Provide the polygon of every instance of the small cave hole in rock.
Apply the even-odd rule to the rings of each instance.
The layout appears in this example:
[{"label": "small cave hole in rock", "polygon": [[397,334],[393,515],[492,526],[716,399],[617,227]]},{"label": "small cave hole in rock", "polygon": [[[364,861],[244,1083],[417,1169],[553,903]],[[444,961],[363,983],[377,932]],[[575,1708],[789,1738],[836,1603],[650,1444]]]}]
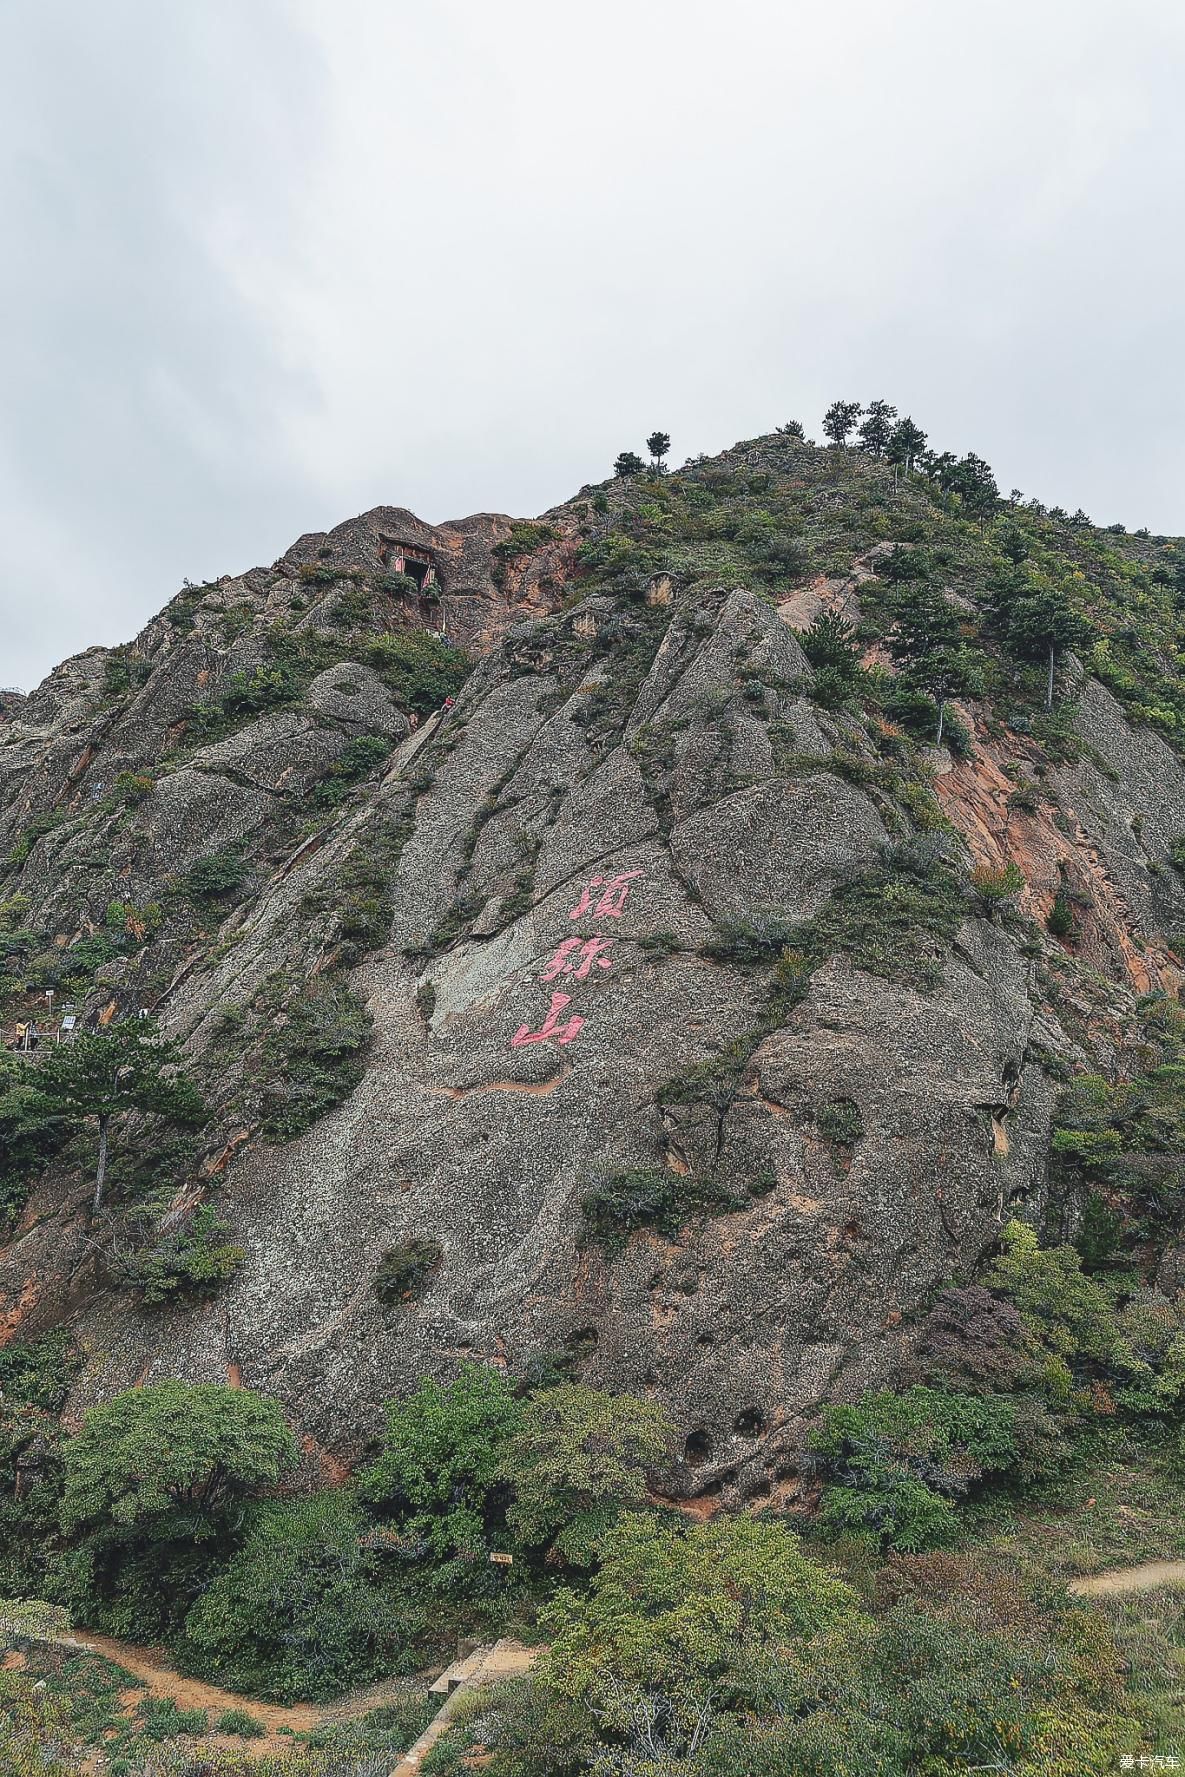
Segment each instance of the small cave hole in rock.
[{"label": "small cave hole in rock", "polygon": [[699,1466],[711,1459],[713,1448],[712,1439],[706,1430],[701,1428],[690,1433],[685,1441],[684,1455],[685,1461],[691,1466]]},{"label": "small cave hole in rock", "polygon": [[705,1499],[719,1497],[726,1488],[734,1484],[737,1478],[737,1471],[733,1469],[727,1469],[700,1488],[696,1496],[700,1499]]},{"label": "small cave hole in rock", "polygon": [[574,1359],[579,1360],[591,1355],[598,1345],[598,1331],[593,1327],[587,1326],[571,1331],[564,1340],[565,1346]]},{"label": "small cave hole in rock", "polygon": [[756,1407],[743,1410],[736,1418],[734,1422],[734,1431],[745,1437],[755,1437],[763,1431],[766,1423],[764,1414]]}]

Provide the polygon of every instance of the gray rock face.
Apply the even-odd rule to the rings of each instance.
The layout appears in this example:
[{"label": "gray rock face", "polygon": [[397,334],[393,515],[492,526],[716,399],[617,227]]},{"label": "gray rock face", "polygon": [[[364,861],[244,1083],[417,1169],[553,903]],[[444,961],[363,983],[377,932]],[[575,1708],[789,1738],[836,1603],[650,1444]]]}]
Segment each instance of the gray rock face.
[{"label": "gray rock face", "polygon": [[[432,773],[394,875],[391,940],[355,973],[376,1025],[365,1077],[345,1103],[289,1146],[248,1145],[227,1171],[221,1200],[250,1259],[216,1303],[149,1323],[109,1297],[85,1309],[78,1326],[90,1355],[78,1402],[155,1376],[235,1377],[280,1397],[309,1432],[349,1454],[378,1424],[382,1400],[474,1357],[520,1369],[548,1354],[577,1351],[587,1380],[661,1398],[690,1438],[676,1490],[739,1497],[783,1491],[805,1420],[822,1399],[888,1377],[909,1321],[947,1278],[972,1272],[1012,1204],[1041,1192],[1051,1088],[1027,1061],[1029,965],[996,927],[968,922],[932,996],[829,962],[781,1026],[754,1038],[768,992],[761,974],[702,954],[718,920],[770,907],[798,920],[816,911],[839,880],[874,861],[887,833],[874,795],[826,769],[833,742],[817,711],[792,689],[809,671],[793,636],[768,605],[735,591],[693,625],[675,614],[608,733],[589,715],[625,684],[610,656],[581,672],[521,671],[513,644],[479,670],[429,756]],[[350,823],[267,887],[237,929],[234,950],[176,988],[167,1015],[198,1055],[218,1044],[218,1016],[308,943],[306,905],[331,891],[354,830]],[[735,1193],[737,1208],[708,1218],[692,1214],[674,1237],[639,1231],[614,1255],[587,1239],[580,1201],[594,1179],[631,1167],[660,1168],[675,1181],[713,1176]],[[234,752],[235,779],[206,776],[227,837],[250,822],[272,749],[310,740],[262,721]],[[412,1236],[437,1241],[443,1261],[420,1300],[384,1308],[371,1287],[384,1253]],[[745,1038],[752,1051],[728,1103],[657,1103],[658,1089]],[[386,778],[375,811],[402,808],[424,754]],[[577,611],[551,625],[543,653],[558,660],[588,615]],[[328,674],[320,705],[340,720],[353,667]],[[36,1229],[10,1256],[9,1274],[28,1273],[48,1237]],[[789,777],[775,764],[774,727],[811,764]],[[827,1112],[839,1105],[854,1122],[847,1142],[829,1138]],[[182,841],[198,806],[183,783],[174,827]],[[206,752],[205,770],[231,765],[225,743]],[[745,688],[760,670],[768,687],[759,708]],[[463,901],[451,941],[433,937]]]},{"label": "gray rock face", "polygon": [[[878,552],[771,605],[745,589],[689,591],[638,566],[573,607],[570,583],[600,495],[525,525],[494,513],[434,527],[393,506],[302,538],[273,566],[184,591],[126,650],[91,649],[0,710],[0,844],[48,962],[106,934],[87,1004],[150,1005],[185,1046],[213,1109],[198,1161],[177,1183],[174,1213],[205,1197],[230,1224],[247,1262],[212,1303],[149,1316],[104,1282],[85,1219],[86,1179],[50,1173],[0,1262],[0,1330],[69,1320],[85,1358],[71,1409],[154,1377],[231,1378],[279,1396],[303,1431],[350,1459],[378,1427],[384,1400],[474,1358],[530,1375],[561,1360],[590,1383],[661,1399],[687,1439],[670,1487],[679,1496],[788,1499],[805,1430],[820,1403],[889,1381],[936,1289],[973,1276],[1010,1213],[1042,1210],[1056,1066],[1081,1064],[1098,1031],[1130,1041],[1133,990],[1170,983],[1177,965],[1160,933],[1185,929],[1185,891],[1170,857],[1185,828],[1185,767],[1093,681],[1078,686],[1083,758],[1046,772],[1020,797],[1011,740],[988,727],[967,760],[934,755],[936,794],[976,861],[1020,864],[1032,926],[972,917],[947,941],[917,939],[936,968],[929,992],[858,969],[840,947],[803,982],[794,958],[746,953],[743,923],[817,921],[908,832],[941,824],[927,784],[892,735],[815,705],[798,633],[821,608],[853,614]],[[374,1021],[362,1080],[338,1106],[285,1146],[264,1140],[265,1050],[298,998],[347,981]],[[440,628],[483,656],[452,713],[415,726],[383,649],[415,628]],[[638,1174],[671,1199],[666,1217],[594,1239],[584,1198]],[[384,1256],[410,1239],[433,1242],[441,1261],[414,1298],[384,1306],[373,1287]],[[1072,894],[1081,932],[1072,958],[1040,932],[1055,893]]]}]

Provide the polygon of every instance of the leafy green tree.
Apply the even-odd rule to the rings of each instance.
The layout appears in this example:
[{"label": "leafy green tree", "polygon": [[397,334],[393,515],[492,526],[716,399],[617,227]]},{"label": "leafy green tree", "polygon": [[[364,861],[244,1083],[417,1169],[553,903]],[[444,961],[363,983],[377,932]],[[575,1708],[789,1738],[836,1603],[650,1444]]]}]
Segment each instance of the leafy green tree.
[{"label": "leafy green tree", "polygon": [[843,447],[863,410],[861,403],[841,400],[837,400],[827,409],[823,422],[823,430],[825,435],[834,446]]},{"label": "leafy green tree", "polygon": [[1088,621],[1063,589],[1042,577],[1031,576],[1026,591],[1009,602],[1005,612],[1006,636],[1009,647],[1018,655],[1044,658],[1047,668],[1045,698],[1045,709],[1052,710],[1057,662],[1066,650],[1089,641],[1092,632]]},{"label": "leafy green tree", "polygon": [[[586,1595],[562,1590],[543,1615],[552,1643],[540,1670],[540,1680],[587,1715],[608,1739],[623,1738],[642,1749],[686,1756],[695,1754],[721,1705],[737,1696],[737,1678],[753,1660],[777,1647],[797,1643],[859,1615],[857,1600],[849,1587],[803,1554],[797,1537],[780,1523],[724,1514],[688,1528],[629,1513],[601,1541],[599,1566]],[[654,1770],[692,1771],[700,1767],[656,1764]]]},{"label": "leafy green tree", "polygon": [[60,1512],[67,1533],[111,1522],[123,1525],[139,1524],[180,1507],[198,1519],[226,1513],[237,1499],[256,1488],[274,1484],[295,1461],[295,1442],[277,1404],[247,1389],[171,1380],[122,1392],[87,1411],[80,1432],[64,1446],[65,1484]]},{"label": "leafy green tree", "polygon": [[988,1286],[1006,1296],[1020,1312],[1028,1328],[1048,1353],[1069,1364],[1086,1359],[1106,1366],[1121,1356],[1121,1337],[1116,1321],[1113,1295],[1104,1284],[1083,1274],[1079,1255],[1069,1246],[1041,1249],[1035,1229],[1014,1219],[1003,1231],[1003,1250],[986,1276]]},{"label": "leafy green tree", "polygon": [[614,473],[617,478],[629,478],[643,473],[645,466],[643,459],[636,453],[631,451],[622,451],[614,461]]},{"label": "leafy green tree", "polygon": [[886,447],[887,460],[896,466],[901,466],[909,470],[913,470],[926,446],[927,434],[918,427],[908,415],[894,426]]},{"label": "leafy green tree", "polygon": [[866,1536],[904,1551],[940,1546],[955,1540],[959,1523],[949,1502],[987,1474],[1012,1468],[1019,1454],[1015,1436],[1015,1406],[1004,1396],[956,1394],[918,1385],[899,1395],[887,1392],[865,1396],[858,1404],[825,1406],[822,1427],[811,1436],[810,1447],[828,1482],[820,1512],[820,1524],[833,1531]]},{"label": "leafy green tree", "polygon": [[592,1560],[597,1540],[621,1510],[638,1507],[646,1500],[646,1472],[662,1468],[673,1458],[675,1430],[661,1406],[626,1395],[612,1396],[579,1384],[566,1384],[532,1394],[503,1458],[500,1472],[514,1490],[507,1521],[520,1540],[535,1547],[548,1543],[562,1559],[586,1564]]},{"label": "leafy green tree", "polygon": [[197,1088],[184,1072],[180,1045],[162,1039],[153,1021],[128,1020],[109,1029],[53,1048],[37,1071],[36,1084],[52,1114],[77,1122],[92,1121],[97,1125],[98,1145],[93,1201],[94,1212],[101,1206],[107,1170],[110,1126],[114,1117],[134,1112],[154,1114],[179,1123],[199,1124],[205,1113]]},{"label": "leafy green tree", "polygon": [[779,436],[801,440],[805,438],[805,431],[802,422],[795,420],[791,420],[776,429]]},{"label": "leafy green tree", "polygon": [[279,1701],[327,1700],[350,1688],[409,1665],[408,1643],[424,1627],[425,1613],[410,1597],[381,1582],[378,1555],[367,1547],[363,1518],[348,1489],[334,1488],[305,1497],[268,1501],[256,1506],[242,1547],[206,1588],[186,1617],[184,1638],[176,1649],[181,1668],[228,1686]]},{"label": "leafy green tree", "polygon": [[1029,555],[1029,541],[1023,529],[1013,522],[1006,522],[995,539],[1002,553],[1015,567],[1025,561]]},{"label": "leafy green tree", "polygon": [[6,1055],[0,1053],[0,1241],[23,1208],[29,1192],[31,1178],[59,1146],[68,1130],[49,1099],[38,1087],[36,1074]]},{"label": "leafy green tree", "polygon": [[859,656],[855,627],[847,620],[832,611],[824,610],[818,613],[808,628],[799,635],[799,642],[809,662],[817,668],[830,667],[850,676],[855,671]]},{"label": "leafy green tree", "polygon": [[897,416],[897,409],[883,400],[873,400],[868,406],[859,429],[860,449],[878,457],[884,456],[894,432],[894,422]]},{"label": "leafy green tree", "polygon": [[295,1443],[277,1404],[249,1391],[218,1384],[189,1384],[175,1380],[125,1392],[88,1411],[79,1434],[64,1445],[60,1522],[72,1545],[55,1563],[55,1593],[87,1621],[121,1634],[170,1635],[179,1629],[190,1606],[236,1546],[246,1501],[253,1490],[272,1486],[295,1463]]},{"label": "leafy green tree", "polygon": [[670,449],[671,439],[669,435],[660,431],[655,431],[647,437],[646,445],[651,457],[651,466],[654,474],[662,474],[664,470],[664,460]]},{"label": "leafy green tree", "polygon": [[389,1403],[382,1454],[358,1476],[358,1496],[370,1509],[399,1521],[402,1545],[414,1550],[419,1544],[435,1564],[447,1564],[445,1571],[433,1571],[432,1583],[446,1587],[487,1551],[491,1496],[497,1490],[510,1443],[522,1423],[523,1409],[502,1373],[486,1365],[467,1365],[448,1387],[426,1379],[409,1398]]},{"label": "leafy green tree", "polygon": [[957,496],[964,510],[982,523],[996,511],[1000,502],[999,490],[992,471],[986,461],[973,453],[968,453],[961,459],[956,459],[952,453],[944,453],[934,461],[933,475],[944,493]]},{"label": "leafy green tree", "polygon": [[923,586],[897,598],[888,646],[906,687],[924,692],[937,704],[936,745],[942,745],[947,698],[978,689],[983,684],[977,655],[963,642],[960,615],[939,590]]},{"label": "leafy green tree", "polygon": [[923,584],[930,579],[934,571],[930,556],[924,549],[911,545],[899,544],[879,560],[877,566],[878,577],[893,585],[912,584]]}]

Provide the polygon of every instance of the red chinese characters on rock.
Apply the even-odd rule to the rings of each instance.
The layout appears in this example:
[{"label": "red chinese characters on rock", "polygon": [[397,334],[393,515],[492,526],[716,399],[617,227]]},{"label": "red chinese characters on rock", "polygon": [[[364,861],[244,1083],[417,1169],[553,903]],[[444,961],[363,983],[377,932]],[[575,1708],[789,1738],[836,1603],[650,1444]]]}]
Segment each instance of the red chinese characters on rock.
[{"label": "red chinese characters on rock", "polygon": [[[612,966],[611,952],[614,940],[603,935],[588,938],[572,937],[561,942],[540,976],[541,982],[550,983],[564,976],[576,981],[586,981],[594,969],[607,970]],[[585,886],[576,905],[569,913],[570,920],[586,917],[597,919],[621,917],[633,882],[644,875],[643,870],[634,870],[609,878],[594,876]],[[586,1020],[578,1014],[563,1016],[571,1002],[570,994],[553,990],[548,1015],[541,1027],[534,1032],[524,1023],[511,1039],[511,1047],[516,1049],[535,1043],[553,1040],[562,1045],[569,1043],[578,1035]]]},{"label": "red chinese characters on rock", "polygon": [[552,1039],[563,1045],[573,1041],[586,1021],[578,1015],[573,1015],[565,1023],[560,1022],[561,1015],[570,1003],[570,996],[561,992],[553,992],[547,1019],[538,1031],[532,1032],[527,1025],[522,1025],[511,1039],[511,1047],[516,1048]]},{"label": "red chinese characters on rock", "polygon": [[[574,920],[590,913],[596,918],[610,917],[621,918],[632,881],[645,873],[640,870],[634,870],[609,878],[594,876],[585,887],[576,906],[569,912],[569,919]],[[599,887],[602,892],[594,900],[594,889]]]},{"label": "red chinese characters on rock", "polygon": [[562,974],[571,975],[579,981],[587,978],[594,964],[601,969],[610,969],[611,959],[602,953],[611,950],[613,939],[596,937],[585,940],[574,938],[563,941],[539,978],[545,983],[555,979]]}]

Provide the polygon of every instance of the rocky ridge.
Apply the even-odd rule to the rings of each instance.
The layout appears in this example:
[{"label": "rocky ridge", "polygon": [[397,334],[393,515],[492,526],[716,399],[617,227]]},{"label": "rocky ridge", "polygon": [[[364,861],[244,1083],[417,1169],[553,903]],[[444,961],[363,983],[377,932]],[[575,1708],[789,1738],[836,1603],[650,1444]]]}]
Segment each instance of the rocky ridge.
[{"label": "rocky ridge", "polygon": [[[85,1215],[86,1180],[66,1162],[46,1169],[0,1257],[0,1295],[10,1333],[69,1320],[84,1356],[73,1410],[132,1383],[174,1374],[249,1384],[281,1398],[313,1443],[349,1461],[377,1427],[382,1399],[471,1358],[660,1397],[686,1436],[671,1492],[708,1501],[792,1495],[804,1428],[819,1403],[891,1379],[907,1352],[911,1326],[945,1282],[973,1277],[1009,1213],[1046,1214],[1049,1134],[1061,1081],[1076,1067],[1117,1066],[1142,1043],[1138,996],[1175,992],[1181,974],[1171,938],[1185,912],[1171,850],[1185,827],[1185,769],[1176,753],[1077,666],[1073,747],[1057,759],[985,705],[962,705],[973,746],[962,759],[818,702],[798,636],[821,607],[854,613],[890,541],[772,592],[684,561],[629,585],[588,568],[589,545],[647,491],[612,487],[527,523],[489,515],[434,529],[391,507],[302,540],[272,568],[183,592],[127,651],[92,650],[61,667],[0,724],[0,843],[12,849],[0,896],[24,896],[19,919],[54,965],[89,941],[97,962],[61,989],[98,1016],[148,1005],[184,1044],[212,1111],[189,1161],[161,1160],[161,1228],[217,1201],[247,1259],[214,1299],[148,1312],[120,1287]],[[1000,919],[967,889],[929,927],[914,925],[909,965],[872,971],[841,941],[803,960],[791,942],[755,959],[735,933],[757,915],[809,933],[851,882],[925,882],[942,847],[959,873],[1016,862],[1026,878],[1014,919]],[[303,1123],[298,1029],[347,1026],[359,1008],[353,1089]],[[437,564],[439,612],[384,584],[396,543]],[[392,1302],[374,1288],[383,1260],[419,1244],[426,1258],[421,1282]],[[436,625],[481,657],[444,719],[431,719],[453,667]],[[601,1238],[590,1201],[620,1205],[633,1190],[652,1204]],[[1072,948],[1043,929],[1054,899],[1070,892],[1081,911]],[[181,893],[203,863],[237,859],[230,891]],[[724,461],[759,474],[781,447],[764,440]],[[360,740],[382,761],[351,777]]]}]

